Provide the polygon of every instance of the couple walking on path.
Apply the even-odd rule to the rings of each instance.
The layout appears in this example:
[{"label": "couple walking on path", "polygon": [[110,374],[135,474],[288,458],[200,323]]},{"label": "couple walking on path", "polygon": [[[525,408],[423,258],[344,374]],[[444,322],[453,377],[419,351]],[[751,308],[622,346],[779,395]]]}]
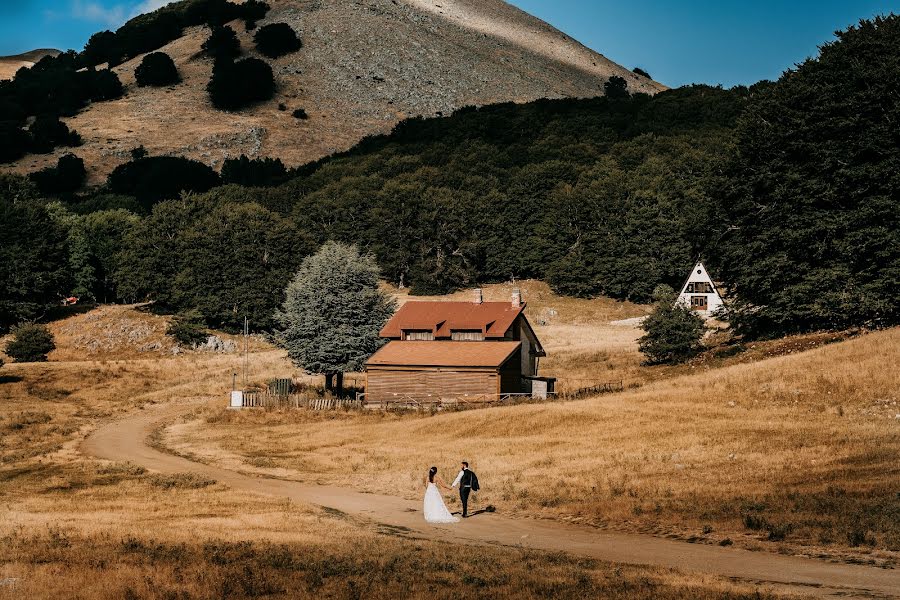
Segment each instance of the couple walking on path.
[{"label": "couple walking on path", "polygon": [[449,511],[442,497],[438,486],[450,491],[458,486],[462,508],[462,518],[468,518],[468,502],[470,493],[479,491],[480,487],[477,476],[469,467],[468,462],[462,461],[461,470],[450,487],[437,474],[437,467],[431,467],[425,481],[426,488],[423,511],[426,522],[436,524],[456,523],[460,520]]}]

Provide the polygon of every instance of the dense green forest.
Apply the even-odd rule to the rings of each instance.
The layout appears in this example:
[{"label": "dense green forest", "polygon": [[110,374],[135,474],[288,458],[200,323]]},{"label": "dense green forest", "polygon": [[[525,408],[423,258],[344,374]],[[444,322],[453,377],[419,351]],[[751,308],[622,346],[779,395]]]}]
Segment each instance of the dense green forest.
[{"label": "dense green forest", "polygon": [[327,240],[352,242],[375,256],[387,280],[411,286],[414,293],[440,292],[478,283],[531,277],[544,278],[560,293],[648,301],[658,283],[678,286],[695,259],[701,255],[729,292],[732,322],[742,332],[758,337],[819,328],[896,325],[900,292],[900,240],[898,234],[900,79],[900,19],[894,16],[867,21],[842,33],[813,58],[775,81],[727,90],[706,86],[690,86],[650,96],[629,94],[623,79],[609,82],[606,97],[465,108],[446,118],[405,120],[389,135],[366,139],[350,151],[291,171],[273,159],[228,161],[219,175],[192,161],[135,154],[134,160],[116,170],[105,187],[45,199],[27,179],[6,176],[1,184],[3,258],[12,260],[2,273],[2,326],[38,316],[62,295],[77,291],[83,298],[110,301],[155,300],[160,307],[175,311],[198,310],[210,325],[235,327],[248,315],[257,328],[268,329],[287,283],[305,256]]}]

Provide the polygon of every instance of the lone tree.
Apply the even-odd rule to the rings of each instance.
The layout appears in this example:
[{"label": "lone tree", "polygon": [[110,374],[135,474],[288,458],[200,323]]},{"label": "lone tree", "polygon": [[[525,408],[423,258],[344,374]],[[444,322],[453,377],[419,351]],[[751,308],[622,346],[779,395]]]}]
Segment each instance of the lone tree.
[{"label": "lone tree", "polygon": [[326,390],[342,393],[344,372],[360,371],[366,359],[383,344],[378,333],[396,309],[395,301],[378,287],[379,269],[372,256],[360,254],[357,247],[328,241],[313,255],[306,258],[286,291],[286,299],[282,309],[276,312],[275,319],[281,328],[276,337],[294,363],[310,373],[325,375]]},{"label": "lone tree", "polygon": [[174,62],[168,54],[161,52],[154,52],[149,54],[145,55],[140,65],[136,68],[135,73],[136,80],[139,86],[164,86],[173,85],[179,83],[181,79],[176,66]]},{"label": "lone tree", "polygon": [[302,43],[293,29],[287,23],[276,23],[263,26],[258,30],[254,37],[257,49],[260,53],[269,58],[276,58],[297,51],[302,47]]},{"label": "lone tree", "polygon": [[211,78],[207,88],[212,104],[218,109],[228,111],[237,111],[255,103],[271,99],[275,92],[275,82],[273,73],[271,68],[266,62],[256,58],[246,58],[233,63],[226,60],[218,60],[214,66]]},{"label": "lone tree", "polygon": [[6,354],[18,362],[42,362],[47,360],[47,354],[56,348],[52,335],[45,325],[26,323],[13,328],[13,339],[9,341],[5,349]]},{"label": "lone tree", "polygon": [[656,294],[659,301],[655,309],[643,322],[641,326],[646,333],[639,341],[639,350],[647,356],[647,361],[652,364],[671,364],[683,362],[699,354],[702,349],[701,341],[706,329],[703,319],[687,306],[673,302],[673,294],[658,289]]},{"label": "lone tree", "polygon": [[240,55],[241,51],[241,47],[240,42],[234,30],[227,26],[211,26],[211,30],[210,35],[201,47],[204,52],[215,60],[228,60],[233,59]]}]

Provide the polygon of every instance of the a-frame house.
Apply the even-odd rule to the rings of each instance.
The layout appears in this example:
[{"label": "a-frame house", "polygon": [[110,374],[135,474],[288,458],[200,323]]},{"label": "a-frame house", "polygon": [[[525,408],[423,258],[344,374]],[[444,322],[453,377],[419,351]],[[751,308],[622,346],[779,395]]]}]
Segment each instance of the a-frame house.
[{"label": "a-frame house", "polygon": [[702,262],[698,262],[691,271],[682,288],[676,302],[686,306],[705,315],[710,315],[723,306],[723,300]]}]

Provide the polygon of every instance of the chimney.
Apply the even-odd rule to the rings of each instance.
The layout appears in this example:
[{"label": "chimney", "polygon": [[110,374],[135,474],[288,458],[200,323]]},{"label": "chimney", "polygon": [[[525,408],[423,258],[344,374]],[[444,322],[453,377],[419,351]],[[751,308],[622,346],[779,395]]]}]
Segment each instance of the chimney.
[{"label": "chimney", "polygon": [[521,297],[521,293],[519,288],[514,288],[512,292],[511,304],[514,308],[518,308],[522,306]]},{"label": "chimney", "polygon": [[473,302],[476,304],[482,304],[483,302],[483,296],[482,289],[477,287],[474,291],[474,295]]}]

